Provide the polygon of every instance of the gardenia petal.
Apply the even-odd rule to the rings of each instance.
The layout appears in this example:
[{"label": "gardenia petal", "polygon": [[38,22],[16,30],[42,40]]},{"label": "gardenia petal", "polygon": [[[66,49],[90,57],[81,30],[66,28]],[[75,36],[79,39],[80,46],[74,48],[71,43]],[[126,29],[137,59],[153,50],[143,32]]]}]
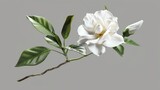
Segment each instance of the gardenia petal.
[{"label": "gardenia petal", "polygon": [[99,10],[101,11],[96,11],[94,14],[98,23],[102,24],[105,28],[106,27],[109,25],[113,18],[114,17],[110,11],[106,10]]},{"label": "gardenia petal", "polygon": [[90,43],[89,45],[88,43],[88,49],[94,54],[98,56],[99,56],[104,53],[105,53],[105,47],[99,44],[94,44]]},{"label": "gardenia petal", "polygon": [[113,16],[111,12],[107,10],[99,10],[101,11],[96,11],[94,14],[95,16],[103,21],[106,19],[109,20],[107,19],[112,19]]},{"label": "gardenia petal", "polygon": [[96,34],[100,34],[104,29],[105,28],[101,25],[99,24],[95,26],[95,32]]},{"label": "gardenia petal", "polygon": [[93,33],[94,31],[93,32],[94,27],[96,24],[97,23],[95,17],[92,13],[87,13],[85,17],[83,18],[84,24],[86,31],[90,32],[88,33]]},{"label": "gardenia petal", "polygon": [[87,40],[86,43],[88,46],[90,43],[94,44],[98,43],[99,39],[98,37],[97,39]]},{"label": "gardenia petal", "polygon": [[113,33],[117,32],[119,28],[118,22],[112,21],[108,27],[108,29],[107,27],[108,32]]},{"label": "gardenia petal", "polygon": [[137,22],[130,25],[125,28],[128,29],[132,31],[133,30],[137,30],[142,26],[143,22],[143,20],[141,20]]},{"label": "gardenia petal", "polygon": [[77,32],[78,30],[78,35],[81,36],[85,36],[89,35],[87,31],[84,29],[83,25],[81,25],[79,26]]},{"label": "gardenia petal", "polygon": [[104,42],[103,45],[107,47],[114,47],[119,45],[125,42],[124,41],[124,40],[122,36],[116,33],[112,35],[107,34],[109,35],[107,35]]},{"label": "gardenia petal", "polygon": [[78,41],[77,40],[78,45],[82,45],[86,43],[85,42],[89,39],[83,38],[80,37]]},{"label": "gardenia petal", "polygon": [[96,37],[93,35],[89,35],[85,36],[81,36],[77,42],[78,44],[82,45],[86,43],[86,41],[95,39]]}]

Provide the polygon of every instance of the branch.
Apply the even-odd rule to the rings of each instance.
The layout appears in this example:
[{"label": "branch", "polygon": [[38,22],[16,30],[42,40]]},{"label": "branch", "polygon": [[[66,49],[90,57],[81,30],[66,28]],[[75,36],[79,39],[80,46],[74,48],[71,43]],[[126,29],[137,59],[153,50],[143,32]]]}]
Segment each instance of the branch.
[{"label": "branch", "polygon": [[43,72],[38,74],[34,74],[26,76],[23,78],[16,81],[20,82],[27,79],[32,77],[39,76],[46,74],[46,73],[55,69],[57,69],[62,66],[70,62],[74,61],[79,60],[92,54],[92,53],[85,55],[78,58],[67,60],[64,62],[63,62],[56,66],[46,70]]},{"label": "branch", "polygon": [[48,69],[43,72],[39,74],[35,74],[26,76],[23,78],[18,80],[18,82],[20,82],[31,77],[40,76],[45,74],[49,71],[56,69],[69,62],[69,61],[66,60],[66,61],[62,63],[55,67]]},{"label": "branch", "polygon": [[92,54],[94,53],[90,53],[86,55],[84,55],[81,57],[68,60],[71,61],[69,62],[79,60]]}]

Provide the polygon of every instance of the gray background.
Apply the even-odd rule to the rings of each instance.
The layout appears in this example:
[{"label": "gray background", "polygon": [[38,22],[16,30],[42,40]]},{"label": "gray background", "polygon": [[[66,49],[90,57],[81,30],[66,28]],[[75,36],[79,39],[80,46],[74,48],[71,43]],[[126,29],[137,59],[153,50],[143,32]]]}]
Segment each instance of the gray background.
[{"label": "gray background", "polygon": [[[1,55],[0,68],[0,89],[3,90],[160,90],[160,58],[159,54],[160,38],[159,34],[160,32],[159,25],[160,27],[160,17],[159,8],[160,10],[159,0],[78,0],[13,0],[0,0],[0,51]],[[119,22],[120,28],[119,33],[128,25],[142,19],[145,21],[141,29],[134,36],[130,37],[140,43],[140,47],[129,46],[125,46],[126,48],[124,57],[121,57],[117,54],[113,50],[108,48],[106,53],[99,57],[93,55],[84,59],[80,61],[74,62],[66,65],[53,72],[50,72],[43,76],[39,77],[32,78],[20,83],[16,82],[16,80],[26,75],[40,72],[50,67],[54,66],[63,61],[63,57],[55,53],[51,53],[47,59],[41,64],[37,66],[33,67],[24,67],[18,68],[14,67],[18,60],[20,55],[23,50],[38,45],[49,46],[44,40],[43,35],[36,31],[30,23],[25,17],[27,15],[39,15],[45,17],[52,22],[57,33],[60,34],[60,32],[66,16],[71,14],[75,15],[72,27],[71,35],[67,42],[70,43],[74,43],[78,40],[78,36],[76,31],[78,26],[82,23],[82,19],[88,11],[94,13],[95,11],[103,9],[105,4],[113,14],[119,18]],[[73,56],[75,54],[70,54]]]}]

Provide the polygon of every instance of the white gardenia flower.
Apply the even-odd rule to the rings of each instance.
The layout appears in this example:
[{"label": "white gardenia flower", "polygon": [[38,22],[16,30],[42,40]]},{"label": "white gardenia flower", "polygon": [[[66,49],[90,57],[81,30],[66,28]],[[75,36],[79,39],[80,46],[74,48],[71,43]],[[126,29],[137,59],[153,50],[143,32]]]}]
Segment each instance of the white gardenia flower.
[{"label": "white gardenia flower", "polygon": [[141,25],[142,27],[143,21],[144,20],[141,20],[137,22],[127,26],[126,29],[129,29],[131,31],[135,31],[139,29],[140,29]]},{"label": "white gardenia flower", "polygon": [[117,19],[119,18],[113,16],[111,12],[107,10],[99,10],[101,11],[97,11],[93,14],[91,13],[87,13],[83,20],[84,22],[84,24],[79,26],[78,29],[78,33],[80,37],[78,41],[78,43],[82,45],[85,44],[87,45],[90,51],[94,54],[98,56],[104,53],[105,51],[105,47],[114,47],[119,45],[125,42],[122,36],[116,33],[118,32],[119,27]]}]

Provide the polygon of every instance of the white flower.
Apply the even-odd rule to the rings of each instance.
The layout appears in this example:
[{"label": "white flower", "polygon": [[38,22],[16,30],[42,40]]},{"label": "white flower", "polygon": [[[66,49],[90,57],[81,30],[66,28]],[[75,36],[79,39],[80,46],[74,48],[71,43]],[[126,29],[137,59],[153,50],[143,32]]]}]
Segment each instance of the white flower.
[{"label": "white flower", "polygon": [[93,14],[91,13],[87,13],[83,20],[84,22],[84,24],[79,26],[78,31],[78,35],[79,33],[80,39],[78,41],[79,44],[86,44],[91,52],[96,55],[98,56],[104,53],[105,51],[105,47],[114,47],[119,45],[125,42],[122,36],[118,34],[117,33],[117,32],[119,28],[117,18],[112,15],[112,13],[107,10],[99,10],[101,11],[97,11]]},{"label": "white flower", "polygon": [[139,29],[140,29],[141,25],[142,27],[143,21],[144,20],[141,20],[137,22],[127,26],[126,29],[129,29],[129,31],[135,31]]}]

